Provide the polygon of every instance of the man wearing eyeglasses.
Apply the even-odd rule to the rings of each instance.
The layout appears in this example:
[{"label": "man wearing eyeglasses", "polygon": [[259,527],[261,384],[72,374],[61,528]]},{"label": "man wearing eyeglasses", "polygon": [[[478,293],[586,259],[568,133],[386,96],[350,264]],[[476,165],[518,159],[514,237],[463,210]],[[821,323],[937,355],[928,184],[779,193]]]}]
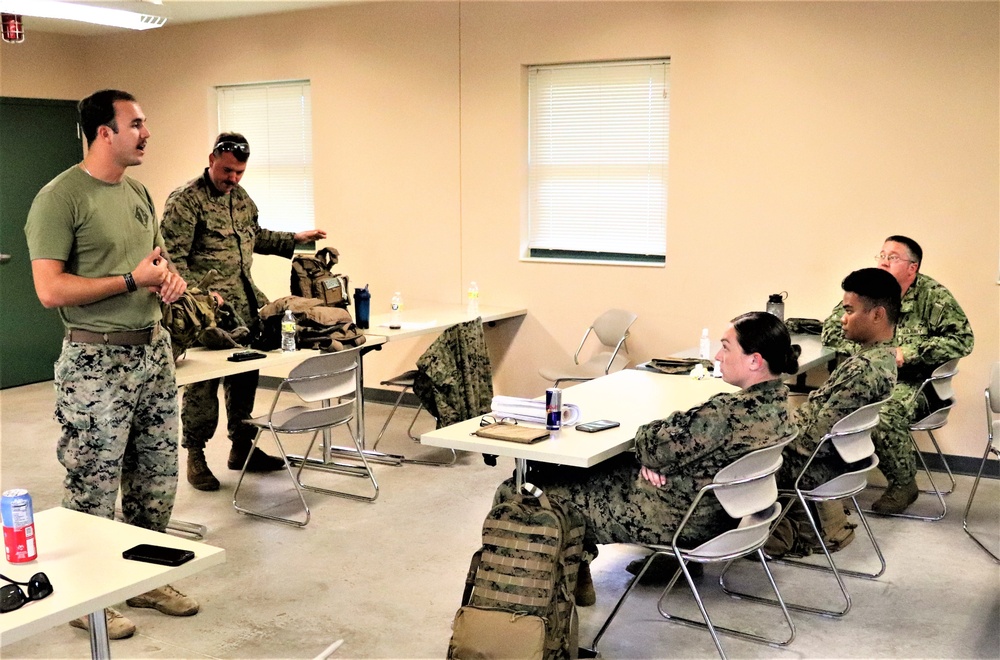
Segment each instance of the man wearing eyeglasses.
[{"label": "man wearing eyeglasses", "polygon": [[[901,513],[917,499],[916,462],[911,445],[909,427],[917,412],[929,407],[925,394],[915,401],[914,394],[934,369],[950,360],[967,356],[972,351],[974,343],[973,333],[966,315],[949,290],[935,280],[920,272],[922,249],[916,241],[905,236],[894,235],[887,238],[875,259],[877,266],[890,272],[897,280],[902,290],[901,309],[895,332],[898,379],[891,398],[880,410],[880,422],[873,435],[881,470],[888,480],[888,489],[873,505],[873,511],[886,514]],[[823,344],[835,349],[839,355],[853,355],[860,349],[859,345],[846,339],[840,320],[845,312],[841,303],[824,323],[822,334]]]},{"label": "man wearing eyeglasses", "polygon": [[[200,282],[213,268],[218,274],[211,287],[219,303],[228,302],[243,321],[252,327],[258,320],[258,310],[269,301],[254,283],[251,274],[254,253],[292,257],[295,245],[325,238],[326,232],[319,229],[296,233],[266,230],[258,223],[258,208],[240,183],[250,156],[250,146],[243,134],[222,132],[215,140],[208,166],[200,176],[171,193],[166,202],[161,227],[164,241],[180,273],[188,283]],[[218,422],[218,389],[220,378],[188,385],[184,393],[181,414],[183,430],[182,446],[188,450],[187,479],[195,489],[210,491],[218,490],[221,485],[208,466],[204,452],[207,441],[214,435]],[[256,430],[243,421],[251,417],[258,380],[258,371],[222,378],[228,422],[228,434],[232,444],[227,464],[230,470],[241,470],[251,448]],[[261,472],[283,469],[283,461],[256,449],[250,459],[248,471]]]}]

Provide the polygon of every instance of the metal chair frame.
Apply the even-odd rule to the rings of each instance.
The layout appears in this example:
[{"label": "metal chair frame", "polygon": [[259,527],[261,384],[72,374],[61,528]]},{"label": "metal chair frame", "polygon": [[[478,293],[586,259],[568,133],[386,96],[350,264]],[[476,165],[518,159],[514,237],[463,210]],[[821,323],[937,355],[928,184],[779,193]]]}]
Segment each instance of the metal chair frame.
[{"label": "metal chair frame", "polygon": [[[620,351],[624,346],[626,355],[628,354],[627,341],[629,329],[638,317],[635,313],[619,309],[610,309],[599,315],[587,329],[574,355],[574,365],[581,366],[580,356],[591,333],[595,334],[604,350],[600,350],[584,363],[584,365],[595,365],[598,370],[603,369],[603,375],[610,374]],[[554,381],[555,387],[559,387],[562,382],[583,382],[595,379],[594,375],[573,375],[569,374],[550,377],[551,375],[543,377]],[[619,368],[623,369],[628,364],[627,360]],[[607,364],[603,362],[607,355]]]},{"label": "metal chair frame", "polygon": [[[868,509],[864,512],[889,517],[896,517],[929,521],[939,521],[947,515],[947,505],[943,496],[953,492],[956,482],[951,469],[933,433],[947,424],[947,418],[954,404],[954,391],[951,380],[958,374],[958,357],[936,368],[928,378],[923,382],[914,395],[914,399],[929,386],[933,388],[936,394],[943,404],[922,418],[910,424],[909,428],[912,447],[930,483],[930,489],[919,489],[920,493],[935,495],[940,505],[940,514],[929,516],[903,512],[899,513],[883,514]],[[922,431],[927,433],[945,469],[951,484],[947,490],[941,490],[936,486],[931,472],[916,441],[914,433]],[[885,489],[881,485],[872,488]]]},{"label": "metal chair frame", "polygon": [[[302,528],[310,521],[311,513],[303,494],[304,490],[364,501],[374,501],[379,495],[378,484],[367,460],[362,446],[350,423],[354,418],[353,411],[357,404],[356,387],[357,354],[345,352],[326,354],[310,358],[297,365],[279,385],[267,414],[247,421],[258,429],[250,452],[241,471],[233,496],[233,506],[238,512]],[[269,431],[277,446],[304,512],[304,520],[299,520],[269,514],[240,505],[238,496],[247,472],[248,462],[265,431]],[[334,463],[323,463],[322,470],[368,479],[373,490],[371,496],[307,485],[302,480],[303,469],[311,467],[309,456],[321,431],[325,431],[345,425],[355,445],[356,456],[363,466]],[[293,472],[289,456],[284,449],[279,434],[298,434],[312,432],[312,437],[305,453],[298,461],[298,470]],[[277,405],[282,393],[290,390],[306,403],[321,403],[320,407],[298,406],[277,410]],[[335,404],[330,403],[335,399],[340,401]]]},{"label": "metal chair frame", "polygon": [[[820,441],[795,480],[793,489],[780,491],[780,496],[795,497],[804,509],[813,531],[821,546],[826,560],[826,566],[790,559],[775,560],[781,563],[830,573],[835,577],[846,606],[841,610],[831,610],[794,603],[784,603],[788,609],[832,617],[843,617],[851,609],[852,601],[841,575],[873,580],[883,575],[886,569],[886,562],[869,524],[855,497],[866,488],[868,474],[877,467],[879,461],[870,435],[879,422],[879,410],[885,402],[881,401],[861,407],[838,421]],[[808,506],[808,502],[847,500],[852,501],[880,563],[877,573],[838,569],[824,540],[818,524]],[[842,459],[848,463],[867,461],[862,467],[848,471],[809,490],[801,489],[801,481],[823,446],[831,443]],[[719,584],[728,595],[757,602],[777,605],[775,600],[737,591],[726,586],[725,577],[731,566],[730,562],[719,577]],[[775,523],[775,527],[788,512],[790,505]]]},{"label": "metal chair frame", "polygon": [[[391,410],[378,434],[371,449],[376,450],[395,413],[407,391],[412,391],[418,370],[414,369],[387,380],[381,381],[380,384],[386,386],[395,386],[401,388]],[[396,455],[389,455],[399,459],[399,463],[406,463],[447,467],[453,466],[457,460],[457,454],[454,449],[450,449],[451,459],[444,461],[436,461],[408,458]],[[413,435],[412,429],[420,413],[424,408],[421,401],[407,429],[407,436],[415,443],[420,443],[420,437]]]},{"label": "metal chair frame", "polygon": [[968,522],[969,513],[984,469],[991,453],[1000,458],[1000,362],[995,362],[992,368],[990,383],[984,392],[986,408],[987,436],[987,442],[982,461],[970,493],[963,519],[963,528],[967,535],[995,561],[1000,564],[1000,556],[988,547],[969,529]]},{"label": "metal chair frame", "polygon": [[[642,579],[656,556],[675,556],[680,566],[658,599],[657,608],[663,618],[688,626],[707,629],[721,658],[727,658],[717,633],[722,633],[775,647],[785,647],[795,639],[795,627],[768,566],[762,548],[770,534],[774,522],[781,515],[782,507],[777,501],[778,492],[774,476],[782,464],[781,450],[794,438],[794,434],[772,446],[751,452],[731,463],[717,473],[713,482],[701,488],[674,533],[669,546],[648,544],[652,550],[638,574],[633,578],[586,651],[597,654],[597,645],[626,600]],[[713,624],[687,565],[691,561],[702,563],[726,562],[756,553],[782,610],[789,632],[787,639],[773,639],[747,632]],[[740,520],[739,526],[724,532],[692,549],[682,549],[679,544],[686,524],[704,497],[711,491],[729,515]],[[698,621],[670,614],[663,604],[682,574],[687,581],[703,619]]]}]

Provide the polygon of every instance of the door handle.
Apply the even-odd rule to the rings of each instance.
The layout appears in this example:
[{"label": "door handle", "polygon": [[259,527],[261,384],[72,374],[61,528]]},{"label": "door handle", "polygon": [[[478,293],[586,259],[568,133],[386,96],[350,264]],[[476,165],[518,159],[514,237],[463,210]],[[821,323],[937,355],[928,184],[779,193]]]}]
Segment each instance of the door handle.
[{"label": "door handle", "polygon": [[11,255],[9,254],[0,253],[0,264],[5,264],[11,260]]}]

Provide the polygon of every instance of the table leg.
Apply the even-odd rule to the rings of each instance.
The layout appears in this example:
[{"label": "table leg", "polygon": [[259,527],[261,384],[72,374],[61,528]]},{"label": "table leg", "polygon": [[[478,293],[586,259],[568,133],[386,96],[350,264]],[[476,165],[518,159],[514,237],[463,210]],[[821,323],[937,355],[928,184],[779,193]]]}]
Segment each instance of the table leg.
[{"label": "table leg", "polygon": [[515,458],[515,480],[516,492],[520,494],[521,489],[526,477],[527,459],[521,458]]},{"label": "table leg", "polygon": [[88,614],[89,621],[91,653],[93,660],[110,660],[110,649],[106,618],[104,608],[96,612]]}]

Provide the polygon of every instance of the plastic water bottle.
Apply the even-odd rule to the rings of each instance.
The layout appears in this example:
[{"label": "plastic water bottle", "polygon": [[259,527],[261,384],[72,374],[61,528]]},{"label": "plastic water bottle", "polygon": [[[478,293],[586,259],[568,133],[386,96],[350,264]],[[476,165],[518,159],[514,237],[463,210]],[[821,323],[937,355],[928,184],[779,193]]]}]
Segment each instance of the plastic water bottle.
[{"label": "plastic water bottle", "polygon": [[403,303],[401,293],[397,291],[393,295],[391,299],[391,310],[389,327],[392,329],[397,329],[401,328],[401,312]]},{"label": "plastic water bottle", "polygon": [[296,351],[295,327],[295,319],[291,310],[286,310],[281,322],[281,347],[283,352],[292,352]]},{"label": "plastic water bottle", "polygon": [[711,360],[711,342],[708,328],[703,328],[700,340],[699,349],[699,358],[705,360]]},{"label": "plastic water bottle", "polygon": [[470,317],[479,317],[479,289],[476,282],[472,281],[469,287],[467,297],[467,312]]}]

